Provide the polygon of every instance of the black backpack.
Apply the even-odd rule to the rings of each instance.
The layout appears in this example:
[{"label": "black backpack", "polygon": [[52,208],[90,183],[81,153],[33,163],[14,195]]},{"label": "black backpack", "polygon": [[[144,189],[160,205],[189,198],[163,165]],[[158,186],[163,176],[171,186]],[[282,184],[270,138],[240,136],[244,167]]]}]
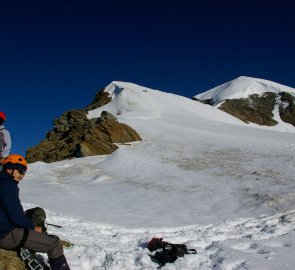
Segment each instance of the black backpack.
[{"label": "black backpack", "polygon": [[160,264],[159,268],[163,266],[167,263],[172,263],[176,261],[178,257],[184,257],[185,254],[195,254],[198,252],[194,249],[188,249],[186,245],[182,244],[174,244],[166,242],[161,238],[153,238],[148,244],[148,250],[151,252],[157,251],[153,254],[155,255],[150,255],[151,259],[155,262],[159,264]]}]

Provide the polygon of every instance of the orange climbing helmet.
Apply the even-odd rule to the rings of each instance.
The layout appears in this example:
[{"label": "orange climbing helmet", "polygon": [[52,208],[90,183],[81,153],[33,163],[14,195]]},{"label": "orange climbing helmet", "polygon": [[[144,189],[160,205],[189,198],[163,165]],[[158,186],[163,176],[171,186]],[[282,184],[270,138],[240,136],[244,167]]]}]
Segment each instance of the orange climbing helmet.
[{"label": "orange climbing helmet", "polygon": [[27,162],[25,158],[20,155],[16,154],[11,154],[4,159],[2,163],[3,165],[3,169],[13,169],[18,170],[20,174],[25,174],[27,169]]},{"label": "orange climbing helmet", "polygon": [[4,112],[0,112],[0,117],[4,122],[6,120],[6,116]]}]

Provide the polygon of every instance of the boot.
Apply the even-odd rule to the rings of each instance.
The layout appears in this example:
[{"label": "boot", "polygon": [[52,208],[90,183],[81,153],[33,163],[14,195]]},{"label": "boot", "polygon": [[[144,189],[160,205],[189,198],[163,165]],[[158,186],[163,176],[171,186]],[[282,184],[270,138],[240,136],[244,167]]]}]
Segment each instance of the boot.
[{"label": "boot", "polygon": [[52,270],[70,270],[70,269],[68,265],[67,261],[64,255],[61,256],[57,258],[51,259],[49,259],[50,266]]}]

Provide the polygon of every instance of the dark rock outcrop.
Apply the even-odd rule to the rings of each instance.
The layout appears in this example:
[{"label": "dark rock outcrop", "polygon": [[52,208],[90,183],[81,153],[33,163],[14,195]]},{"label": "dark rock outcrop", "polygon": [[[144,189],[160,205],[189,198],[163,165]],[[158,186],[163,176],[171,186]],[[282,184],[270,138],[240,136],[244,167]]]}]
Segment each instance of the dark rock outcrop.
[{"label": "dark rock outcrop", "polygon": [[295,98],[291,95],[289,93],[283,92],[279,94],[280,95],[282,103],[279,108],[279,112],[281,119],[285,122],[293,125],[294,127],[295,125]]},{"label": "dark rock outcrop", "polygon": [[[250,95],[248,98],[232,99],[227,99],[223,101],[219,108],[221,110],[228,113],[237,118],[247,123],[251,122],[259,125],[270,126],[274,126],[278,124],[278,123],[274,118],[273,112],[276,106],[280,107],[279,108],[279,114],[282,121],[290,124],[295,127],[295,98],[289,93],[284,92],[276,93],[270,92],[266,92],[260,96],[257,94]],[[193,99],[202,103],[207,104],[213,106],[217,105],[215,99],[199,99],[195,97]]]},{"label": "dark rock outcrop", "polygon": [[107,92],[103,91],[105,90],[104,88],[97,92],[95,98],[91,103],[91,104],[86,107],[86,110],[89,111],[100,107],[110,102],[112,99]]},{"label": "dark rock outcrop", "polygon": [[96,119],[89,120],[87,117],[87,110],[73,110],[64,113],[60,118],[53,121],[54,129],[48,132],[45,139],[39,144],[26,150],[26,157],[29,163],[38,161],[51,162],[80,157],[109,154],[115,151],[119,147],[114,143],[125,143],[135,141],[141,141],[141,139],[137,132],[127,125],[118,122],[116,118],[111,114],[107,112],[102,112],[101,117]]},{"label": "dark rock outcrop", "polygon": [[27,149],[26,156],[28,162],[42,161],[47,162],[61,161],[61,160],[88,156],[109,154],[115,151],[118,147],[115,143],[124,143],[142,140],[135,130],[125,124],[119,123],[116,117],[109,112],[103,111],[100,118],[88,120],[86,111],[98,108],[112,101],[108,94],[103,89],[97,93],[94,100],[86,109],[69,111],[62,114],[62,116],[53,121],[54,128],[46,134],[46,138],[36,146]]},{"label": "dark rock outcrop", "polygon": [[28,149],[27,148],[26,157],[29,163],[38,161],[51,162],[80,157],[109,154],[115,151],[118,147],[115,143],[126,143],[136,141],[141,141],[141,139],[137,132],[127,125],[118,122],[116,117],[109,112],[103,111],[100,118],[93,119],[89,120],[87,117],[87,111],[98,108],[108,103],[113,99],[102,88],[96,95],[94,101],[84,109],[68,111],[64,113],[57,119],[53,121],[54,128],[46,134],[46,138],[37,145]]},{"label": "dark rock outcrop", "polygon": [[195,97],[193,97],[193,100],[201,102],[201,103],[213,106],[214,104],[214,100],[212,99],[203,99],[205,100],[198,99]]},{"label": "dark rock outcrop", "polygon": [[274,117],[273,112],[276,102],[276,94],[268,92],[263,94],[262,96],[258,96],[257,94],[251,95],[246,99],[237,99],[225,100],[219,108],[220,109],[234,116],[247,123],[251,122],[259,125],[272,126],[276,125],[278,123],[272,118]]}]

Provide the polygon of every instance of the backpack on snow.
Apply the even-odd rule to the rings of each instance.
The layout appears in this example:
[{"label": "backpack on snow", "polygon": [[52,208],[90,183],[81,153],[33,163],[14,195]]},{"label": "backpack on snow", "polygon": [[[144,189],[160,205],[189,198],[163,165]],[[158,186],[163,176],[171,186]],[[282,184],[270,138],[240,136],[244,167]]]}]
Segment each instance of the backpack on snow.
[{"label": "backpack on snow", "polygon": [[153,238],[148,244],[148,250],[154,254],[150,255],[151,259],[155,262],[161,265],[160,266],[159,268],[163,266],[167,263],[172,263],[176,261],[178,257],[184,257],[185,254],[195,254],[198,252],[194,249],[188,249],[186,245],[182,244],[174,244],[166,242],[161,238]]}]

